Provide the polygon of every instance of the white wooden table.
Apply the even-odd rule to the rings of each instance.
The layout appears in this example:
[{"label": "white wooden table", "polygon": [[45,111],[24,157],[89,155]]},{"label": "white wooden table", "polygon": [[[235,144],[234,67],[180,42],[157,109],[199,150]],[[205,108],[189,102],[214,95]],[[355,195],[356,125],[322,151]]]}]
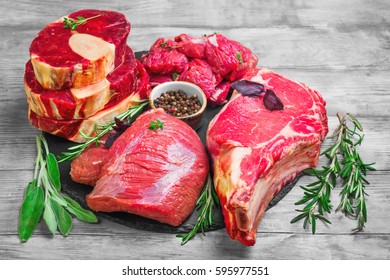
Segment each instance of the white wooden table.
[{"label": "white wooden table", "polygon": [[[390,2],[385,0],[379,1],[350,0],[272,1],[178,1],[137,0],[133,1],[95,1],[91,0],[77,1],[40,0],[10,1],[0,0],[0,49],[1,53],[0,80],[0,259],[225,259],[390,259],[390,117]],[[132,24],[132,31],[127,43],[136,51],[147,50],[157,37],[168,37],[184,33],[195,35],[208,34],[217,31],[248,46],[259,56],[259,66],[267,67],[298,81],[302,81],[321,92],[327,103],[330,130],[335,129],[337,124],[336,112],[350,112],[357,116],[365,128],[365,140],[360,150],[366,162],[376,162],[377,171],[367,175],[371,184],[367,189],[368,222],[364,231],[354,235],[350,231],[355,227],[356,221],[347,219],[340,213],[330,215],[332,226],[318,225],[316,236],[303,229],[301,223],[290,224],[290,220],[296,215],[294,203],[302,196],[302,192],[297,186],[276,206],[266,213],[258,230],[256,246],[247,248],[229,239],[224,230],[210,232],[204,237],[199,236],[182,247],[176,235],[136,230],[104,219],[97,225],[85,224],[76,221],[70,235],[65,238],[60,235],[52,237],[44,224],[40,224],[27,244],[20,244],[17,233],[17,220],[24,190],[33,173],[33,161],[36,153],[35,136],[40,132],[28,123],[26,98],[23,87],[24,66],[29,57],[28,48],[36,33],[48,23],[64,15],[82,8],[112,9],[125,13]],[[297,184],[307,184],[311,179],[304,176]],[[332,198],[336,206],[339,198],[336,189]]]}]

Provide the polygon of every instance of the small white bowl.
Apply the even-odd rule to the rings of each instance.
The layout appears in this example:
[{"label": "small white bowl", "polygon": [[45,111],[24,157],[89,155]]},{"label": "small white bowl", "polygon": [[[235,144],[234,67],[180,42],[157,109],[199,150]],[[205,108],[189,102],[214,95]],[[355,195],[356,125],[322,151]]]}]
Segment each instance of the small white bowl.
[{"label": "small white bowl", "polygon": [[178,119],[182,120],[191,126],[195,131],[202,125],[202,121],[206,108],[207,104],[207,100],[206,96],[200,87],[192,83],[181,81],[173,81],[171,82],[167,82],[160,84],[153,88],[149,96],[149,103],[151,108],[156,108],[154,104],[154,100],[159,97],[164,93],[171,91],[176,91],[181,90],[189,96],[196,94],[201,104],[201,108],[195,114],[187,116],[177,117]]}]

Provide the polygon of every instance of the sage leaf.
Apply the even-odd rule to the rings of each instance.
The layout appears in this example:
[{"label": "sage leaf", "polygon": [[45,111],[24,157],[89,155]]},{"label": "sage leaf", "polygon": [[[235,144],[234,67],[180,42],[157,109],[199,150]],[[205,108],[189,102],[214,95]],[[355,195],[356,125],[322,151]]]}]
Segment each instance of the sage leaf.
[{"label": "sage leaf", "polygon": [[52,184],[53,184],[57,191],[60,191],[61,187],[60,178],[60,174],[58,166],[58,163],[55,157],[52,153],[48,153],[46,157],[47,167],[49,177]]},{"label": "sage leaf", "polygon": [[93,212],[85,209],[81,207],[79,203],[78,203],[74,200],[68,197],[63,197],[67,202],[68,203],[66,207],[66,209],[78,219],[85,222],[92,223],[97,223],[98,221],[97,217],[95,216]]},{"label": "sage leaf", "polygon": [[57,203],[57,201],[51,198],[50,197],[51,204],[53,208],[53,210],[55,214],[58,227],[59,230],[63,236],[67,236],[72,227],[72,218],[68,212],[61,205]]},{"label": "sage leaf", "polygon": [[245,96],[255,97],[259,97],[264,91],[264,85],[263,85],[259,83],[247,80],[241,80],[231,83],[232,88],[240,93]]},{"label": "sage leaf", "polygon": [[55,214],[51,205],[51,201],[49,199],[45,204],[44,216],[43,217],[49,229],[49,230],[52,234],[54,236],[57,230],[57,223]]},{"label": "sage leaf", "polygon": [[28,194],[25,198],[22,204],[20,213],[19,220],[18,228],[19,238],[21,242],[25,242],[29,239],[37,225],[41,217],[44,206],[44,193],[41,187],[36,187],[31,189]]},{"label": "sage leaf", "polygon": [[37,181],[38,180],[34,179],[33,180],[29,182],[25,192],[25,196],[23,197],[27,197],[32,190],[36,188]]}]

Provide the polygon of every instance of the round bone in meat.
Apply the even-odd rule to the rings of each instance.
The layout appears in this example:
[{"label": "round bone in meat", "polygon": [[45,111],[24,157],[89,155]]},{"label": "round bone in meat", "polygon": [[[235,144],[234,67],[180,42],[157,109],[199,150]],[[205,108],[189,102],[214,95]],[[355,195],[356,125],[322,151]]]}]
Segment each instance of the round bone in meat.
[{"label": "round bone in meat", "polygon": [[117,67],[123,63],[126,47],[126,41],[130,31],[130,24],[123,14],[114,11],[92,10],[80,10],[65,17],[72,19],[77,19],[77,17],[90,18],[86,23],[78,26],[76,30],[72,30],[69,28],[64,28],[64,23],[62,18],[49,24],[42,30],[39,33],[30,46],[30,54],[31,60],[37,80],[44,88],[57,90],[72,87],[76,88],[81,87],[98,82],[104,78]]},{"label": "round bone in meat", "polygon": [[113,105],[119,102],[135,90],[136,86],[138,73],[137,64],[133,51],[128,46],[126,55],[125,62],[100,82],[80,88],[74,88],[56,91],[43,88],[36,79],[31,62],[28,62],[26,66],[24,82],[26,93],[30,109],[36,114],[40,116],[59,120],[82,119],[87,118],[95,114],[102,109],[108,104]]}]

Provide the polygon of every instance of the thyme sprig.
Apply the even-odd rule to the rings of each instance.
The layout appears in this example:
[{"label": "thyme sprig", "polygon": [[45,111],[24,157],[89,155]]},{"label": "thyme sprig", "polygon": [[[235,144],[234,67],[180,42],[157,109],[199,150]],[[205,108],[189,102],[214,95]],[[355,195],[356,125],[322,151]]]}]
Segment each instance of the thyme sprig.
[{"label": "thyme sprig", "polygon": [[152,120],[149,127],[147,128],[150,130],[156,130],[160,129],[163,130],[163,124],[165,124],[158,119],[157,119],[153,121]]},{"label": "thyme sprig", "polygon": [[[330,197],[331,191],[336,187],[338,179],[342,181],[343,185],[340,193],[341,199],[336,211],[340,210],[347,216],[354,218],[358,220],[358,227],[353,231],[358,231],[364,228],[364,225],[367,220],[367,212],[365,198],[365,188],[369,183],[365,177],[368,170],[375,170],[372,166],[376,163],[365,164],[362,160],[357,148],[362,142],[364,138],[363,129],[360,123],[352,114],[348,113],[344,117],[338,112],[339,125],[331,137],[336,140],[330,147],[320,154],[327,157],[329,161],[328,165],[319,170],[312,168],[305,172],[315,176],[317,180],[305,186],[300,186],[304,191],[304,195],[302,199],[295,203],[295,205],[301,205],[306,203],[305,207],[301,210],[297,209],[300,214],[291,220],[291,224],[304,218],[303,226],[305,230],[310,223],[313,235],[316,230],[316,219],[328,224],[332,223],[325,217],[326,213],[330,214],[332,207]],[[349,126],[350,122],[353,126],[352,130]]]},{"label": "thyme sprig", "polygon": [[[69,147],[67,151],[62,153],[62,156],[60,156],[59,162],[67,161],[68,160],[72,160],[77,157],[89,146],[94,143],[98,146],[101,142],[101,138],[108,133],[113,130],[113,126],[116,124],[115,121],[113,121],[103,124],[95,124],[94,131],[95,129],[95,136],[89,136],[81,131],[79,132],[87,141],[84,143],[79,144]],[[117,119],[121,121],[126,120],[130,121],[134,116],[142,112],[142,111],[147,104],[147,100],[140,100],[137,105],[130,108],[124,112],[116,116]]]},{"label": "thyme sprig", "polygon": [[100,14],[87,18],[85,18],[81,16],[77,16],[76,19],[68,18],[69,17],[64,17],[63,20],[64,25],[63,28],[68,28],[72,30],[76,30],[79,26],[86,24],[87,21],[101,16]]},{"label": "thyme sprig", "polygon": [[214,218],[213,209],[219,205],[219,200],[212,183],[212,180],[209,174],[206,183],[197,201],[196,205],[196,209],[200,210],[199,215],[195,224],[191,231],[187,233],[182,233],[175,235],[182,239],[181,246],[185,244],[194,237],[195,237],[198,232],[201,232],[205,236],[205,228],[212,226],[214,222]]}]

